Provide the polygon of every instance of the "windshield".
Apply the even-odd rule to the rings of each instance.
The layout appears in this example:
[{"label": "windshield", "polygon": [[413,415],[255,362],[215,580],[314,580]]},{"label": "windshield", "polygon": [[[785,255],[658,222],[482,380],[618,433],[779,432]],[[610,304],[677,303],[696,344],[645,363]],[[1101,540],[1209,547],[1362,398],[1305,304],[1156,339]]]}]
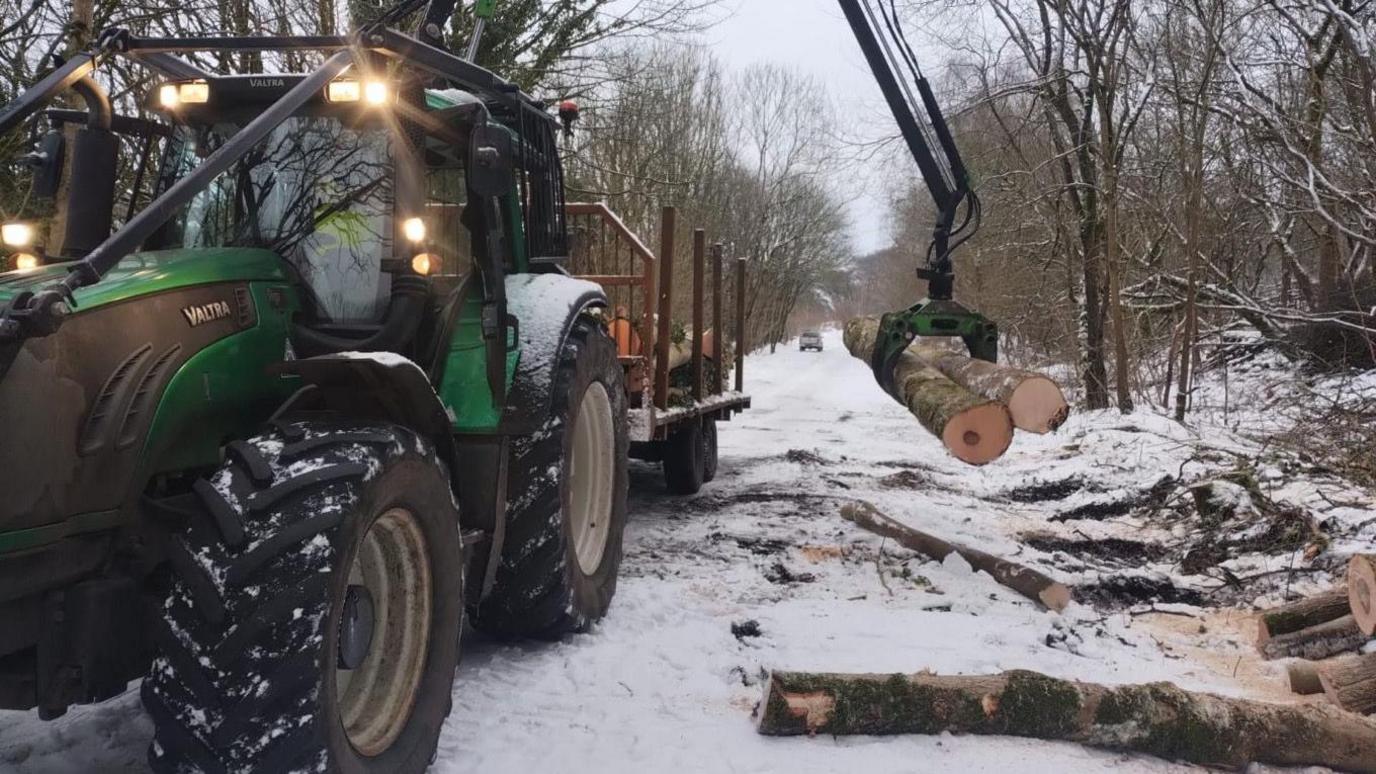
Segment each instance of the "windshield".
[{"label": "windshield", "polygon": [[[385,310],[389,282],[381,270],[383,259],[391,257],[393,195],[388,132],[384,126],[348,127],[334,117],[302,116],[288,119],[234,166],[193,199],[170,224],[164,244],[170,247],[254,247],[272,250],[291,262],[314,291],[321,313],[336,322],[374,322]],[[240,128],[232,123],[185,128],[169,148],[169,180],[184,175]]]}]

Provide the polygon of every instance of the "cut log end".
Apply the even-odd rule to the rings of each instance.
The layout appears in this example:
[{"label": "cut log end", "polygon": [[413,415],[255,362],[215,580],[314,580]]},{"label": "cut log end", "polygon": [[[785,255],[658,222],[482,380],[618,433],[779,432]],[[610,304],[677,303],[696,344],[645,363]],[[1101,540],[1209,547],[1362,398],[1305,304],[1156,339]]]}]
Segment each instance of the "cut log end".
[{"label": "cut log end", "polygon": [[1320,680],[1317,665],[1312,661],[1297,660],[1287,665],[1287,674],[1289,686],[1292,693],[1305,696],[1323,693],[1324,690]]},{"label": "cut log end", "polygon": [[1049,433],[1059,428],[1069,416],[1069,406],[1060,388],[1049,377],[1031,376],[1023,379],[1013,391],[1008,400],[1008,408],[1016,427],[1025,431],[1041,434]]},{"label": "cut log end", "polygon": [[1376,555],[1356,555],[1350,560],[1347,573],[1349,603],[1352,615],[1361,631],[1368,636],[1376,635]]},{"label": "cut log end", "polygon": [[1055,583],[1038,592],[1038,596],[1041,602],[1049,609],[1056,612],[1062,612],[1072,602],[1072,592],[1068,587],[1060,583]]},{"label": "cut log end", "polygon": [[1008,449],[1012,440],[1012,430],[1007,410],[999,404],[988,403],[983,405],[975,406],[957,414],[948,421],[941,435],[943,443],[956,457],[969,464],[982,465],[1000,458]]}]

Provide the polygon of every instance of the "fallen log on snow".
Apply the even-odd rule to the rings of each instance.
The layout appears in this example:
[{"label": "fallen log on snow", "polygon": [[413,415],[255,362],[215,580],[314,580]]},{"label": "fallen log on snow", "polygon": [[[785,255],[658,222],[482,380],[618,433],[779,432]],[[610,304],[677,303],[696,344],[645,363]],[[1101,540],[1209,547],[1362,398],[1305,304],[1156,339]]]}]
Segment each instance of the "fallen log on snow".
[{"label": "fallen log on snow", "polygon": [[[1011,444],[1014,426],[1007,407],[999,402],[976,395],[951,380],[909,350],[899,356],[894,368],[893,380],[899,401],[958,458],[970,464],[984,464],[1002,456]],[[846,324],[844,334],[845,344],[852,355],[869,364],[878,331],[878,319],[857,317]]]},{"label": "fallen log on snow", "polygon": [[1265,659],[1272,660],[1286,658],[1299,658],[1311,660],[1318,660],[1358,649],[1371,638],[1359,629],[1352,615],[1347,615],[1340,618],[1293,632],[1275,636],[1258,644],[1258,650]]},{"label": "fallen log on snow", "polygon": [[1251,763],[1293,766],[1311,765],[1364,773],[1376,772],[1376,721],[1326,705],[1280,705],[1188,692],[1168,683],[1111,687],[1057,679],[1033,672],[1015,671],[992,676],[884,675],[775,672],[770,676],[759,712],[758,732],[768,735],[871,735],[956,733],[1017,736],[1074,742],[1091,747],[1150,754],[1169,760],[1241,768]]},{"label": "fallen log on snow", "polygon": [[1332,702],[1347,711],[1365,714],[1376,712],[1376,654],[1369,654],[1358,658],[1348,659],[1319,667],[1318,675],[1323,691]]},{"label": "fallen log on snow", "polygon": [[1352,556],[1347,569],[1348,599],[1352,614],[1361,630],[1368,635],[1376,635],[1376,555],[1359,555]]},{"label": "fallen log on snow", "polygon": [[1057,612],[1063,611],[1072,599],[1071,589],[1042,573],[1017,563],[971,548],[946,541],[908,526],[891,518],[869,503],[858,500],[842,506],[841,513],[843,518],[872,533],[893,539],[904,547],[941,562],[952,553],[960,554],[975,570],[986,572],[1000,584]]},{"label": "fallen log on snow", "polygon": [[1347,590],[1334,590],[1264,611],[1258,615],[1258,643],[1263,644],[1276,636],[1294,632],[1340,618],[1350,613]]},{"label": "fallen log on snow", "polygon": [[909,350],[957,384],[979,396],[1005,404],[1016,428],[1039,434],[1052,432],[1063,424],[1069,415],[1069,406],[1059,386],[1045,375],[975,359],[936,344],[914,344]]}]

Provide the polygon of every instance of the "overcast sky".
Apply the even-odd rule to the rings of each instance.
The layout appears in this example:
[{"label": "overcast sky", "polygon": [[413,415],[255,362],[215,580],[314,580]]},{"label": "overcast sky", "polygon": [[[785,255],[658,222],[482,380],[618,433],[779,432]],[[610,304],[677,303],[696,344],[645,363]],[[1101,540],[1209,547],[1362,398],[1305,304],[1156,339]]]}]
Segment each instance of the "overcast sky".
[{"label": "overcast sky", "polygon": [[[862,141],[897,134],[894,125],[866,63],[836,0],[723,0],[731,15],[704,35],[704,41],[732,71],[759,62],[771,62],[793,67],[814,77],[826,87],[839,112],[842,124],[854,126]],[[858,163],[837,170],[837,191],[851,199],[852,238],[859,252],[867,252],[888,245],[890,232],[885,224],[886,213],[884,167],[876,162]]]}]

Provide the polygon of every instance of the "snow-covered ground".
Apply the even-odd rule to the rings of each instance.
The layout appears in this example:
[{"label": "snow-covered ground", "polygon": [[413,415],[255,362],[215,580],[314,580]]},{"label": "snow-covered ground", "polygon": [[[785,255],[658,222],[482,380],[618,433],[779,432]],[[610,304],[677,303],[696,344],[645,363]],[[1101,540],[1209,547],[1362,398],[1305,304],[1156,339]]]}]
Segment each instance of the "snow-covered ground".
[{"label": "snow-covered ground", "polygon": [[[1297,553],[1235,552],[1192,575],[1179,569],[1179,555],[1197,531],[1181,511],[1179,485],[1225,469],[1254,452],[1260,442],[1217,428],[1192,432],[1149,412],[1079,415],[1050,437],[1020,435],[1006,458],[982,469],[962,466],[878,388],[862,363],[848,357],[834,331],[821,354],[786,349],[750,358],[745,376],[756,408],[722,428],[720,476],[695,498],[670,498],[654,466],[635,464],[622,579],[610,615],[594,632],[554,644],[509,645],[469,636],[434,771],[671,772],[1168,772],[1194,770],[1159,760],[1021,739],[943,737],[771,739],[756,735],[751,718],[765,672],[775,668],[829,671],[979,673],[1025,668],[1074,679],[1112,683],[1169,680],[1187,688],[1284,701],[1278,666],[1257,661],[1252,649],[1253,627],[1244,609],[1232,607],[1227,572],[1267,594],[1324,582],[1330,573],[1321,561],[1316,572]],[[102,706],[77,708],[56,723],[40,723],[32,713],[0,713],[0,772],[141,771],[150,728],[132,691]],[[928,562],[851,526],[837,515],[841,502],[857,496],[920,528],[1040,567],[1077,586],[1083,599],[1061,615],[1045,612],[958,561]],[[1316,476],[1260,466],[1255,475],[1270,496],[1316,509],[1338,552],[1371,545],[1376,529],[1370,496]]]}]

